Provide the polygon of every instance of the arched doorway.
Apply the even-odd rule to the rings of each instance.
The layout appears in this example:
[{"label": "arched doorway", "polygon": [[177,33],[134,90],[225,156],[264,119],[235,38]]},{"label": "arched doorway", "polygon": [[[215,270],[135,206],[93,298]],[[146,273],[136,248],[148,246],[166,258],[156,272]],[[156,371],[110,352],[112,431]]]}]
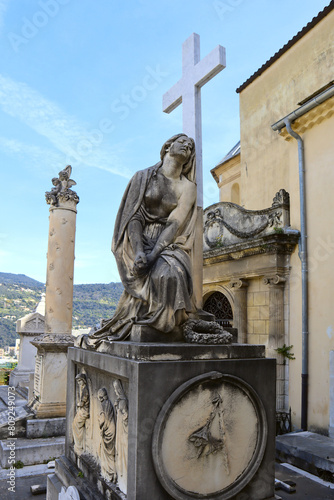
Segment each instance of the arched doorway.
[{"label": "arched doorway", "polygon": [[225,295],[220,292],[216,291],[210,295],[203,306],[203,310],[208,312],[214,315],[217,322],[223,326],[228,327],[232,327],[233,317],[233,313],[231,305],[229,301]]}]

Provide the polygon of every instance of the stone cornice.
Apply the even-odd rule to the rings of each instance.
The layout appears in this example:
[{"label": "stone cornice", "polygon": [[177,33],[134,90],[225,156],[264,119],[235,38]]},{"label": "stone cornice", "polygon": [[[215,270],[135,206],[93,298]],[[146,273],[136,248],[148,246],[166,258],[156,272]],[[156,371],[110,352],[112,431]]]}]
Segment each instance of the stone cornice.
[{"label": "stone cornice", "polygon": [[[315,126],[319,124],[326,119],[330,118],[334,113],[334,97],[332,97],[312,109],[293,122],[293,129],[296,133],[301,134]],[[286,140],[289,141],[293,139],[285,127],[280,131],[280,135]]]},{"label": "stone cornice", "polygon": [[74,343],[74,339],[71,335],[53,334],[45,334],[35,338],[31,343],[33,345],[40,351],[63,352],[67,352],[68,347],[73,347]]},{"label": "stone cornice", "polygon": [[251,256],[261,254],[291,254],[294,250],[298,242],[299,235],[279,233],[275,234],[266,235],[262,237],[224,247],[220,247],[203,252],[204,265],[210,265],[214,263],[232,260],[239,260]]},{"label": "stone cornice", "polygon": [[210,171],[216,182],[219,183],[219,176],[224,173],[225,173],[229,170],[238,165],[240,165],[240,153],[239,153],[227,161],[216,166]]}]

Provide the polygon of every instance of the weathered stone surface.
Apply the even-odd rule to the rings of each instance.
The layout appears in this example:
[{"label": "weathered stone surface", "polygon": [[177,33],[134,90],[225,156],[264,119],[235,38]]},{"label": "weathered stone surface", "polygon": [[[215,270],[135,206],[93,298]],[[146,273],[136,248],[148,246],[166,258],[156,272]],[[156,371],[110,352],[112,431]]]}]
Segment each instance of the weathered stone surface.
[{"label": "weathered stone surface", "polygon": [[[35,439],[18,438],[15,442],[15,460],[23,462],[23,464],[28,465],[39,464],[45,461],[61,455],[64,453],[65,443],[65,437],[53,437],[55,438]],[[4,440],[0,442],[0,461],[1,467],[8,467],[8,460],[10,456],[10,440]]]},{"label": "weathered stone surface", "polygon": [[252,388],[238,377],[214,371],[193,378],[182,385],[169,397],[160,412],[154,428],[153,441],[153,458],[156,472],[161,482],[172,498],[182,499],[195,498],[199,495],[208,496],[223,495],[223,498],[231,498],[242,490],[249,483],[256,472],[262,460],[266,445],[268,429],[264,407]]},{"label": "weathered stone surface", "polygon": [[131,180],[123,196],[116,220],[113,237],[112,247],[124,289],[113,317],[103,321],[100,328],[81,340],[80,347],[96,348],[103,339],[123,341],[130,337],[134,326],[133,336],[137,340],[150,333],[137,326],[153,329],[152,334],[171,334],[171,340],[191,314],[196,312],[193,301],[193,285],[191,259],[197,214],[196,199],[196,167],[195,144],[193,139],[182,133],[172,137],[163,144],[160,154],[161,161],[152,167],[137,172]]},{"label": "weathered stone surface", "polygon": [[[198,448],[195,434],[210,421],[214,409],[226,416],[226,431],[232,475],[246,477],[245,484],[239,483],[242,491],[259,500],[269,499],[273,494],[274,485],[273,475],[267,475],[267,464],[274,460],[275,407],[274,400],[275,360],[264,359],[263,346],[234,345],[226,346],[211,346],[180,344],[152,344],[117,342],[110,343],[108,353],[69,348],[69,381],[67,401],[67,426],[66,465],[56,472],[57,477],[62,479],[62,484],[74,484],[83,496],[89,485],[106,498],[122,499],[118,483],[114,484],[101,476],[100,438],[99,417],[101,405],[96,397],[101,386],[107,389],[109,399],[116,406],[115,381],[121,380],[128,403],[128,443],[127,499],[132,500],[140,498],[158,498],[162,500],[173,498],[158,479],[153,464],[152,439],[159,416],[165,417],[162,409],[172,394],[195,377],[214,372],[225,377],[222,382],[207,392],[204,381],[195,387],[199,397],[190,392],[192,416],[179,419],[179,409],[176,403],[176,419],[172,426],[176,434],[180,432],[179,441],[187,444],[195,455]],[[76,392],[75,377],[84,370],[90,394],[90,416],[85,425],[85,448],[81,455],[76,454],[73,446],[72,423],[75,416]],[[244,466],[238,473],[237,462],[233,462],[232,442],[237,438],[235,452],[238,448],[241,437],[245,449],[245,443],[253,443],[253,452],[249,449],[249,456],[244,449]],[[215,453],[211,453],[206,457],[211,445],[216,446],[217,421],[213,418],[210,429],[213,439],[203,451],[203,460],[216,460]],[[228,491],[229,485],[215,476],[213,486]],[[73,477],[80,471],[85,475],[82,484],[69,480],[69,475]],[[200,468],[204,484],[209,484],[206,467]],[[258,463],[251,465],[247,457],[258,456]],[[260,436],[267,436],[264,443],[258,448]],[[232,422],[233,408],[237,414]],[[180,455],[176,453],[175,460],[181,460]],[[106,347],[108,343],[104,342],[99,349]],[[261,403],[256,402],[257,393]],[[218,400],[214,395],[216,391],[219,395]],[[263,407],[263,411],[257,411],[258,407]],[[217,459],[222,460],[221,451]],[[196,498],[190,495],[182,498]],[[244,417],[247,421],[247,425],[242,421]],[[187,427],[182,431],[182,424]],[[250,468],[252,477],[248,476]],[[231,497],[224,493],[226,499]]]},{"label": "weathered stone surface", "polygon": [[204,212],[204,231],[203,238],[204,252],[212,249],[230,246],[239,243],[251,240],[259,236],[263,237],[268,234],[283,233],[290,223],[289,216],[289,195],[285,190],[281,189],[274,198],[272,206],[267,209],[251,211],[233,203],[227,202],[220,202],[206,208]]},{"label": "weathered stone surface", "polygon": [[[173,361],[196,360],[217,359],[265,358],[265,347],[261,345],[236,344],[226,345],[195,345],[183,343],[171,344],[156,344],[134,343],[130,342],[112,343],[104,341],[97,350],[102,353],[107,353],[121,358],[144,361]],[[106,358],[102,358],[103,365],[107,367],[107,362]]]},{"label": "weathered stone surface", "polygon": [[26,425],[26,437],[32,439],[37,438],[41,438],[61,436],[65,436],[66,426],[66,421],[65,417],[61,418],[57,418],[35,419],[27,420]]}]

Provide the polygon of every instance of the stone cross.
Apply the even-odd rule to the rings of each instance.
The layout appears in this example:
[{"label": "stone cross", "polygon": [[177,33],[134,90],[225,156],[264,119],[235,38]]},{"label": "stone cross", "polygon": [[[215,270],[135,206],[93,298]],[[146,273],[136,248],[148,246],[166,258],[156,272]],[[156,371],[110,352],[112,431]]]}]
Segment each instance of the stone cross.
[{"label": "stone cross", "polygon": [[226,61],[225,48],[219,45],[207,55],[204,59],[200,60],[200,38],[198,34],[194,33],[183,43],[182,50],[182,78],[168,91],[163,96],[163,111],[169,113],[182,103],[183,125],[183,132],[187,135],[195,140],[196,152],[197,209],[197,215],[196,234],[194,246],[193,263],[193,274],[194,294],[195,302],[197,309],[202,309],[203,267],[203,185],[202,160],[202,135],[201,112],[201,87],[204,85],[226,67]]},{"label": "stone cross", "polygon": [[202,136],[201,113],[201,87],[204,85],[226,67],[226,63],[225,48],[219,45],[207,55],[204,59],[200,60],[200,38],[198,34],[194,33],[183,43],[182,50],[182,78],[168,91],[163,96],[163,111],[169,113],[182,103],[183,123],[183,132],[194,139],[196,147],[197,195],[197,202],[198,206],[203,207],[203,186],[202,163]]}]

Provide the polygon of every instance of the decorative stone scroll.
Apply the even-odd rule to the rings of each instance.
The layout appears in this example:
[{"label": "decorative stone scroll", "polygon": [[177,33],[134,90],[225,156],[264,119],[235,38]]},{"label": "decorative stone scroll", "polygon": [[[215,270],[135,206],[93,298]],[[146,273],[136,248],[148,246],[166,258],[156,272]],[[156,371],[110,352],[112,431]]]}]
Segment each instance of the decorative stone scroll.
[{"label": "decorative stone scroll", "polygon": [[281,276],[276,274],[276,275],[268,277],[268,276],[263,278],[263,283],[267,285],[282,285],[285,283],[286,279],[285,277]]},{"label": "decorative stone scroll", "polygon": [[188,500],[202,498],[222,498],[226,500],[236,496],[250,481],[260,466],[266,446],[268,430],[265,410],[256,392],[240,378],[214,371],[193,378],[184,383],[169,397],[159,414],[154,429],[152,451],[155,470],[162,485],[172,498],[179,500]]},{"label": "decorative stone scroll", "polygon": [[272,233],[284,232],[284,228],[289,226],[289,194],[282,188],[274,197],[272,207],[265,209],[252,211],[230,202],[220,202],[205,209],[204,214],[204,251],[216,248],[223,247],[246,241]]},{"label": "decorative stone scroll", "polygon": [[52,179],[52,184],[55,186],[50,191],[45,193],[46,202],[52,206],[58,207],[60,203],[64,203],[68,201],[73,201],[76,205],[79,201],[79,198],[76,192],[70,189],[73,186],[77,183],[72,179],[70,177],[72,170],[72,168],[69,164],[66,168],[59,172],[59,176],[57,179],[56,177]]}]

